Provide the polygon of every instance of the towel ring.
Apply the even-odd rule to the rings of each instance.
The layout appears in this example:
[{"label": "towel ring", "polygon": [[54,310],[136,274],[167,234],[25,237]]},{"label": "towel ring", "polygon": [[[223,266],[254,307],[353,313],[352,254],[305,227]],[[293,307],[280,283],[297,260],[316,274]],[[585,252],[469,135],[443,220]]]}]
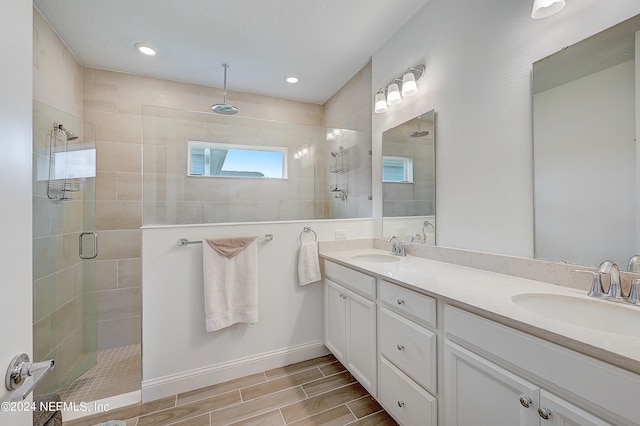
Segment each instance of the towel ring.
[{"label": "towel ring", "polygon": [[300,244],[302,244],[302,237],[304,233],[312,233],[314,238],[314,241],[312,242],[317,242],[317,236],[316,232],[309,227],[304,227],[302,232],[300,233],[299,240]]}]

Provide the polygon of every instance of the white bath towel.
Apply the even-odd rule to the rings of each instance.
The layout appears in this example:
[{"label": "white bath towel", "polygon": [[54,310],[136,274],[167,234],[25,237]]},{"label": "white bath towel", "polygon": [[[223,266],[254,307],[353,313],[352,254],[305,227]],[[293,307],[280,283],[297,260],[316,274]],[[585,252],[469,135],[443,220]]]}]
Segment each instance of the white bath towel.
[{"label": "white bath towel", "polygon": [[[208,240],[203,243],[203,264],[206,328],[208,332],[215,331],[236,323],[256,323],[258,318],[258,281],[257,248],[256,237]],[[236,250],[229,250],[229,246],[237,246]]]},{"label": "white bath towel", "polygon": [[303,286],[304,285],[318,281],[321,279],[318,255],[318,249],[317,242],[302,242],[300,247],[298,263],[298,270],[299,284]]}]

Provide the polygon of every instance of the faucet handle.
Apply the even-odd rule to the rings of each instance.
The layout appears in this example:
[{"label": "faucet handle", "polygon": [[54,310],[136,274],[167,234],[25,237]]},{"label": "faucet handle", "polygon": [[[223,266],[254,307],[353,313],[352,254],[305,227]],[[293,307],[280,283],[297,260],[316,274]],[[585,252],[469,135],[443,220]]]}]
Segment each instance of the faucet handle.
[{"label": "faucet handle", "polygon": [[591,288],[588,293],[589,296],[594,297],[604,297],[607,295],[604,291],[600,275],[599,273],[594,271],[581,269],[576,269],[572,271],[574,272],[583,273],[587,273],[592,274],[592,283]]},{"label": "faucet handle", "polygon": [[627,301],[628,302],[632,304],[640,304],[640,278],[636,278],[631,281],[631,286]]}]

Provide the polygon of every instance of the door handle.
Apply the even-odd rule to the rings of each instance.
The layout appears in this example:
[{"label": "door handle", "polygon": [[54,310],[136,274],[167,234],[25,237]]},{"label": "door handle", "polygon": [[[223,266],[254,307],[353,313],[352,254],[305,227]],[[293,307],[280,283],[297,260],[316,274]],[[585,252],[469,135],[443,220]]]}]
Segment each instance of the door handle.
[{"label": "door handle", "polygon": [[[98,255],[98,237],[96,232],[84,232],[79,235],[79,257],[82,259],[95,259]],[[83,237],[87,235],[93,236],[93,256],[85,256],[83,248]]]},{"label": "door handle", "polygon": [[15,356],[9,365],[5,377],[5,384],[6,390],[13,391],[6,396],[8,402],[12,402],[23,401],[41,380],[54,368],[55,362],[53,359],[46,361],[31,363],[28,354],[23,353]]}]

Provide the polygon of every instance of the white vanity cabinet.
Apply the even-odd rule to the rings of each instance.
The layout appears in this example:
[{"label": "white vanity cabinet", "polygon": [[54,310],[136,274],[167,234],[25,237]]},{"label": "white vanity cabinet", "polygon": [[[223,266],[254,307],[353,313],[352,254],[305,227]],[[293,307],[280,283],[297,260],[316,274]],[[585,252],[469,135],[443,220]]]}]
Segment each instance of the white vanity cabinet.
[{"label": "white vanity cabinet", "polygon": [[380,301],[378,327],[379,350],[378,367],[379,384],[378,388],[379,402],[401,425],[437,426],[437,358],[436,354],[437,342],[437,335],[431,328],[436,328],[436,304],[435,299],[380,279]]},{"label": "white vanity cabinet", "polygon": [[[445,306],[446,339],[444,355],[445,421],[446,426],[487,425],[591,426],[622,425],[640,425],[640,409],[635,401],[640,393],[640,376],[483,318],[451,306]],[[634,395],[628,399],[623,395]]]},{"label": "white vanity cabinet", "polygon": [[377,395],[377,379],[376,356],[377,351],[376,328],[375,278],[326,260],[325,265],[325,345],[350,372],[367,390],[373,397]]}]

